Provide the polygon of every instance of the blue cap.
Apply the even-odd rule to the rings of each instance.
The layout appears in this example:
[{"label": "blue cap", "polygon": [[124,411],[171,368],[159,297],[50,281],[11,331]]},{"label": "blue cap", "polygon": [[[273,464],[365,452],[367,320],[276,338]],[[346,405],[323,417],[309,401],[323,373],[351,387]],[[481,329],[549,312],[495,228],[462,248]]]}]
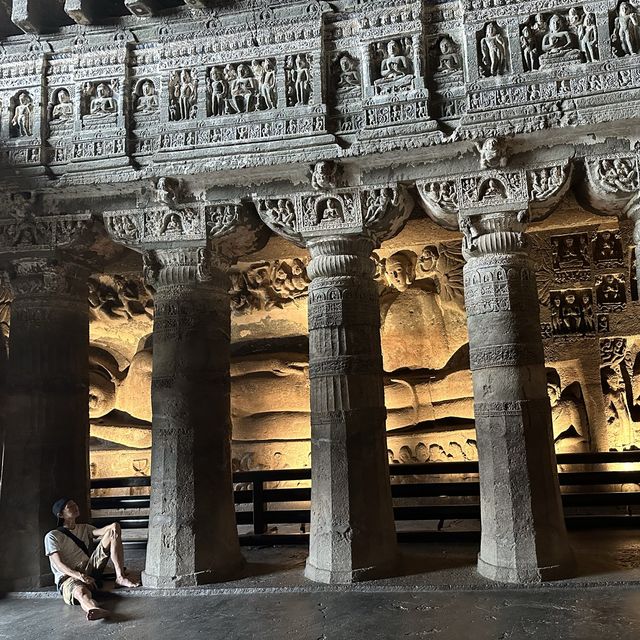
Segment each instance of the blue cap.
[{"label": "blue cap", "polygon": [[52,511],[55,517],[59,520],[60,518],[60,514],[64,508],[66,504],[70,501],[70,498],[63,497],[55,501],[52,508]]}]

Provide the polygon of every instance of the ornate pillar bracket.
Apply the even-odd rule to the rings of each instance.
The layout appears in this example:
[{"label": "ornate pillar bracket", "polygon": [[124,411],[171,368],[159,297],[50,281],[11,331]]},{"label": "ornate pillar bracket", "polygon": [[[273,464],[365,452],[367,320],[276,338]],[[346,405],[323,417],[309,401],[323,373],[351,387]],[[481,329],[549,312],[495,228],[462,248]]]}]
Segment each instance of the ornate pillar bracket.
[{"label": "ornate pillar bracket", "polygon": [[4,415],[4,451],[3,490],[0,502],[0,588],[17,589],[36,587],[51,583],[50,569],[45,557],[32,551],[41,548],[43,536],[53,526],[50,510],[52,502],[61,495],[73,497],[85,514],[89,513],[89,485],[88,359],[89,331],[87,277],[88,248],[93,238],[91,216],[87,214],[69,215],[37,215],[38,203],[15,196],[6,201],[0,225],[0,266],[7,271],[13,295],[9,343],[8,400]]},{"label": "ornate pillar bracket", "polygon": [[390,574],[397,559],[396,540],[387,461],[382,358],[380,340],[380,310],[371,252],[384,240],[400,230],[411,212],[413,203],[405,188],[394,183],[356,188],[337,186],[335,166],[319,162],[314,171],[311,191],[253,198],[260,216],[271,229],[299,245],[306,246],[312,256],[307,271],[312,280],[309,289],[309,371],[311,391],[312,503],[310,551],[305,575],[312,580],[328,583],[347,583]]},{"label": "ornate pillar bracket", "polygon": [[[577,198],[581,205],[599,215],[615,216],[621,219],[627,219],[633,221],[634,225],[633,237],[636,255],[640,252],[640,154],[620,152],[592,157],[584,160],[583,189],[576,191]],[[640,265],[636,259],[636,272],[640,275]]]},{"label": "ornate pillar bracket", "polygon": [[153,199],[141,200],[135,209],[104,213],[105,226],[114,240],[143,253],[145,278],[155,289],[152,398],[153,425],[150,522],[146,564],[143,581],[146,586],[161,588],[191,586],[229,579],[239,571],[244,562],[240,551],[236,524],[231,469],[230,371],[230,303],[226,270],[240,255],[256,250],[266,241],[267,231],[256,216],[240,202],[217,202],[189,197],[175,180],[160,179]]},{"label": "ornate pillar bracket", "polygon": [[528,211],[527,217],[528,221],[537,221],[545,218],[558,206],[571,185],[572,163],[567,156],[552,156],[540,154],[529,157],[515,158],[508,164],[505,156],[498,155],[494,157],[489,153],[488,140],[480,147],[480,168],[473,168],[468,161],[466,171],[462,161],[460,170],[455,164],[446,174],[439,174],[442,169],[435,166],[432,175],[415,180],[426,214],[439,225],[452,230],[461,229],[466,219],[480,215],[489,216],[508,210]]},{"label": "ornate pillar bracket", "polygon": [[573,559],[567,540],[559,489],[553,443],[550,405],[546,390],[546,379],[534,266],[527,253],[526,228],[529,216],[527,202],[514,199],[509,206],[468,208],[460,213],[460,227],[464,234],[463,253],[467,262],[464,268],[464,284],[469,338],[470,358],[475,400],[474,408],[480,468],[482,535],[477,569],[484,577],[504,582],[533,583],[565,576],[573,570]]}]

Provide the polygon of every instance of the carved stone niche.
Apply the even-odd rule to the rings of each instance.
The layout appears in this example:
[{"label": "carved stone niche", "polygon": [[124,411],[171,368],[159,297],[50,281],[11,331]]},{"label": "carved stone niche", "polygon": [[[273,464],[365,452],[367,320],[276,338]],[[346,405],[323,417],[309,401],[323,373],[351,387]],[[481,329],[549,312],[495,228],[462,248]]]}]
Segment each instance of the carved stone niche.
[{"label": "carved stone niche", "polygon": [[260,217],[272,230],[299,245],[305,244],[303,238],[315,237],[327,234],[358,234],[369,228],[380,229],[379,233],[391,232],[394,225],[404,221],[404,213],[398,216],[393,212],[404,211],[413,202],[403,186],[385,184],[368,186],[358,189],[350,187],[332,189],[325,192],[303,192],[277,197],[264,198],[254,193],[253,199]]},{"label": "carved stone niche", "polygon": [[15,94],[10,99],[10,115],[9,130],[11,138],[23,138],[33,136],[36,128],[34,101],[31,93],[26,90],[21,90]]},{"label": "carved stone niche", "polygon": [[483,28],[476,33],[477,51],[480,75],[486,77],[492,77],[504,75],[510,71],[510,54],[507,34],[505,28],[497,22],[492,21],[485,24]]},{"label": "carved stone niche", "polygon": [[640,51],[640,12],[636,3],[623,0],[617,4],[617,9],[611,12],[610,17],[611,43],[614,54],[619,57],[637,55]]},{"label": "carved stone niche", "polygon": [[538,13],[529,17],[525,23],[520,25],[520,41],[524,71],[532,71],[540,68],[561,67],[572,64],[595,61],[599,59],[599,47],[598,30],[595,13],[587,9],[572,7],[567,10],[550,13]]},{"label": "carved stone niche", "polygon": [[112,124],[116,124],[119,105],[115,93],[119,88],[119,80],[115,79],[110,81],[91,81],[84,84],[81,95],[80,111],[83,119],[95,122],[102,122]]},{"label": "carved stone niche", "polygon": [[622,152],[615,152],[605,155],[588,157],[584,162],[584,181],[581,189],[576,190],[576,196],[581,205],[593,212],[602,215],[624,215],[625,209],[632,199],[640,190],[640,183],[638,161],[638,155]]},{"label": "carved stone niche", "polygon": [[236,63],[230,63],[213,66],[207,69],[207,117],[216,116],[232,115],[274,109],[278,106],[278,70],[275,58],[264,58]]},{"label": "carved stone niche", "polygon": [[158,82],[151,78],[146,77],[138,80],[135,84],[132,93],[132,108],[134,120],[137,122],[146,122],[150,116],[156,116],[159,110]]},{"label": "carved stone niche", "polygon": [[49,102],[47,108],[47,118],[52,135],[56,133],[60,129],[68,130],[73,126],[76,110],[72,95],[75,89],[67,86],[63,86],[50,89],[50,93]]}]

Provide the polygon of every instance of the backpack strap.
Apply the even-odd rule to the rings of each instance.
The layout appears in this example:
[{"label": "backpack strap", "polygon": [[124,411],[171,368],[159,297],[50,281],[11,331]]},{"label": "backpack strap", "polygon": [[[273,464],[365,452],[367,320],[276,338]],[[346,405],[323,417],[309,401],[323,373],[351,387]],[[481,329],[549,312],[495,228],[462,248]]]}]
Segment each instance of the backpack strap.
[{"label": "backpack strap", "polygon": [[70,539],[89,557],[91,555],[88,548],[84,542],[76,536],[68,529],[63,526],[57,527],[57,530],[65,535]]}]

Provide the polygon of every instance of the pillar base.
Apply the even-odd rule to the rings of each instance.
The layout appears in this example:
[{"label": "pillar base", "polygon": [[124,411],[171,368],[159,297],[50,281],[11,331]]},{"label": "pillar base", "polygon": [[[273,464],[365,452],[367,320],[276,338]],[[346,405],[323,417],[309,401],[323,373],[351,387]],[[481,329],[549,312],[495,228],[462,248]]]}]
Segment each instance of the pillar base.
[{"label": "pillar base", "polygon": [[480,575],[488,579],[498,582],[518,584],[538,584],[542,582],[549,581],[566,579],[572,577],[575,573],[575,562],[572,556],[568,557],[564,563],[548,566],[527,566],[519,567],[494,565],[483,560],[479,554],[478,559],[477,570]]},{"label": "pillar base", "polygon": [[350,584],[370,580],[391,577],[396,572],[399,562],[399,558],[394,558],[392,561],[369,567],[354,569],[349,571],[324,569],[316,567],[309,561],[306,562],[304,574],[307,579],[317,582],[327,584]]},{"label": "pillar base", "polygon": [[174,576],[162,575],[153,575],[143,570],[141,576],[143,586],[152,589],[169,589],[191,587],[227,581],[239,578],[246,564],[244,557],[241,557],[241,559],[233,564],[215,569]]}]

